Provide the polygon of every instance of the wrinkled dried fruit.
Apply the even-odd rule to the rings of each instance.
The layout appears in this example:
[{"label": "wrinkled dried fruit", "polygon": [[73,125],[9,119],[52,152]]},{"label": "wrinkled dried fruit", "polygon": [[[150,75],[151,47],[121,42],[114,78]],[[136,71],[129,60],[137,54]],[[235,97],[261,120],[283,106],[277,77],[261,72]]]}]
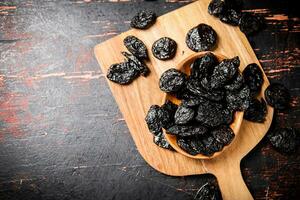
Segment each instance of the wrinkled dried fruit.
[{"label": "wrinkled dried fruit", "polygon": [[242,86],[244,84],[244,80],[243,76],[239,73],[237,73],[235,77],[229,82],[224,86],[225,89],[231,91],[239,90]]},{"label": "wrinkled dried fruit", "polygon": [[156,14],[154,12],[146,10],[141,10],[143,11],[139,11],[132,19],[130,24],[132,28],[141,29],[146,29],[153,25],[155,23],[156,19]]},{"label": "wrinkled dried fruit", "polygon": [[219,188],[211,183],[210,184],[209,182],[205,184],[200,188],[195,197],[194,200],[220,200],[222,199],[220,190],[219,189]]},{"label": "wrinkled dried fruit", "polygon": [[138,77],[140,73],[134,66],[137,65],[133,62],[132,61],[128,62],[125,62],[111,65],[107,72],[107,78],[112,81],[116,83],[124,85],[127,84],[131,83],[134,79]]},{"label": "wrinkled dried fruit", "polygon": [[216,139],[216,141],[224,145],[228,145],[233,139],[235,135],[234,134],[232,129],[228,126],[224,126],[226,125],[222,126],[211,131],[212,136]]},{"label": "wrinkled dried fruit", "polygon": [[226,94],[226,100],[229,108],[236,111],[236,110],[241,111],[242,111],[246,110],[249,106],[250,100],[251,100],[250,93],[250,88],[249,90],[248,86],[245,86],[239,91],[227,91]]},{"label": "wrinkled dried fruit", "polygon": [[153,137],[153,141],[157,146],[170,150],[174,150],[167,140],[166,140],[165,136],[163,132],[159,133],[158,135],[154,135]]},{"label": "wrinkled dried fruit", "polygon": [[239,22],[241,15],[240,13],[233,9],[228,9],[219,16],[220,20],[225,23],[235,26],[236,26],[240,23]]},{"label": "wrinkled dried fruit", "polygon": [[186,107],[193,107],[197,106],[202,103],[206,101],[207,100],[202,97],[190,97],[192,98],[182,99],[182,100],[181,104]]},{"label": "wrinkled dried fruit", "polygon": [[123,41],[123,42],[125,46],[128,50],[131,53],[138,58],[143,59],[148,59],[148,55],[146,46],[145,45],[141,40],[134,36],[130,35],[131,36],[127,36]]},{"label": "wrinkled dried fruit", "polygon": [[245,110],[244,115],[244,119],[248,120],[249,121],[257,122],[262,123],[266,120],[265,119],[267,112],[267,108],[266,103],[263,98],[259,101],[258,99],[252,99],[250,102],[249,107]]},{"label": "wrinkled dried fruit", "polygon": [[186,79],[186,75],[178,70],[173,68],[166,70],[161,76],[159,82],[159,86],[162,91],[167,92],[175,92],[179,90],[185,83]]},{"label": "wrinkled dried fruit", "polygon": [[281,110],[282,110],[288,107],[290,102],[290,94],[287,88],[285,87],[281,84],[277,83],[272,83],[274,84],[270,84],[265,91],[265,98],[268,104],[276,109]]},{"label": "wrinkled dried fruit", "polygon": [[221,14],[226,10],[225,2],[222,0],[212,0],[209,5],[208,8],[208,13],[211,15],[213,15],[217,17]]},{"label": "wrinkled dried fruit", "polygon": [[251,96],[254,97],[260,92],[264,81],[263,77],[263,73],[259,66],[257,64],[253,63],[247,65],[242,74],[243,74],[244,80],[245,80],[245,84],[247,84],[250,90]]},{"label": "wrinkled dried fruit", "polygon": [[190,139],[185,137],[185,138],[178,137],[177,139],[177,143],[179,147],[191,155],[195,155],[199,154],[199,152],[191,146]]},{"label": "wrinkled dried fruit", "polygon": [[162,131],[162,127],[170,122],[170,117],[168,112],[157,105],[152,105],[149,110],[145,118],[145,120],[148,126],[149,131],[155,135],[157,135],[161,133]]},{"label": "wrinkled dried fruit", "polygon": [[199,25],[191,29],[187,34],[186,39],[186,43],[188,47],[192,50],[196,52],[212,50],[214,47],[216,43],[217,39],[217,34],[211,26],[204,24],[199,24]]},{"label": "wrinkled dried fruit", "polygon": [[160,60],[166,60],[171,59],[175,56],[176,52],[177,46],[176,42],[172,39],[167,37],[163,37],[156,41],[154,43],[152,47],[152,52],[155,57]]},{"label": "wrinkled dried fruit", "polygon": [[146,76],[148,75],[150,71],[148,67],[141,61],[136,57],[133,55],[126,52],[122,52],[123,56],[124,55],[127,60],[126,62],[135,63],[131,65],[137,70],[138,71],[139,71],[141,75]]},{"label": "wrinkled dried fruit", "polygon": [[174,120],[175,118],[175,123],[179,125],[186,124],[191,121],[194,117],[195,111],[193,109],[186,107],[182,105],[180,105],[175,113]]},{"label": "wrinkled dried fruit", "polygon": [[190,78],[194,79],[199,80],[204,77],[207,77],[211,75],[214,69],[214,68],[218,63],[218,61],[216,57],[212,53],[208,53],[201,57],[196,59],[191,66],[191,71]]},{"label": "wrinkled dried fruit", "polygon": [[197,81],[193,79],[189,79],[187,82],[187,89],[192,93],[197,96],[205,97],[206,98],[213,101],[219,101],[223,99],[224,97],[224,91],[220,90],[206,91],[208,90],[204,89],[202,85]]},{"label": "wrinkled dried fruit", "polygon": [[239,27],[241,31],[247,35],[250,35],[255,33],[262,29],[264,26],[265,25],[264,18],[250,13],[243,13],[239,21]]},{"label": "wrinkled dried fruit", "polygon": [[281,152],[287,153],[294,152],[295,152],[297,148],[299,145],[299,132],[295,131],[297,130],[293,128],[280,128],[268,134],[268,136],[269,140],[273,146]]},{"label": "wrinkled dried fruit", "polygon": [[174,125],[168,128],[167,131],[170,134],[179,136],[184,137],[196,135],[202,135],[206,133],[207,132],[207,128],[203,126],[198,123],[190,123],[192,124],[180,125]]}]

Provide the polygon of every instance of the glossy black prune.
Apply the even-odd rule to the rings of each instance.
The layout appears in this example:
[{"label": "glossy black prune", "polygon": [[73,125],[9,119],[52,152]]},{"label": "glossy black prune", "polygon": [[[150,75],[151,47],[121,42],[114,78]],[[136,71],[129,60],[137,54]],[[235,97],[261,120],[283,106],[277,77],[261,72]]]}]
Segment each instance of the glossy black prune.
[{"label": "glossy black prune", "polygon": [[263,77],[263,73],[259,66],[257,64],[253,63],[249,64],[249,66],[248,64],[242,73],[245,81],[245,84],[247,84],[250,90],[251,96],[255,97],[260,92],[264,81]]},{"label": "glossy black prune", "polygon": [[246,110],[249,106],[249,105],[251,98],[250,93],[250,89],[247,87],[249,86],[245,86],[238,91],[227,91],[226,94],[226,99],[228,107],[233,110],[238,111],[242,111]]},{"label": "glossy black prune", "polygon": [[213,101],[219,101],[223,99],[224,97],[224,91],[222,90],[218,90],[208,91],[204,88],[203,87],[199,82],[193,79],[189,79],[187,82],[187,89],[193,94],[197,96],[205,97],[206,98]]},{"label": "glossy black prune", "polygon": [[194,196],[194,200],[222,200],[221,193],[218,187],[211,183],[208,182],[202,186],[198,191],[195,197]]},{"label": "glossy black prune", "polygon": [[183,87],[186,81],[186,74],[185,74],[174,68],[173,68],[166,70],[161,76],[159,82],[159,86],[162,91],[170,93],[170,92],[174,92],[178,91],[181,87]]},{"label": "glossy black prune", "polygon": [[123,42],[125,46],[128,50],[131,53],[138,58],[143,59],[148,59],[148,54],[147,49],[145,45],[141,40],[134,36],[130,35],[123,40]]},{"label": "glossy black prune", "polygon": [[170,117],[168,112],[157,105],[152,105],[148,111],[147,116],[146,114],[145,120],[147,124],[149,131],[155,135],[157,135],[161,133],[162,131],[162,127],[170,122]]},{"label": "glossy black prune", "polygon": [[182,105],[179,105],[177,110],[176,111],[174,116],[175,122],[176,124],[181,125],[186,124],[192,120],[194,118],[195,112],[192,108],[186,107]]},{"label": "glossy black prune", "polygon": [[212,136],[216,139],[216,141],[224,145],[228,145],[233,139],[235,136],[232,129],[227,125],[222,125],[224,126],[221,126],[211,131]]},{"label": "glossy black prune", "polygon": [[245,110],[243,118],[249,121],[262,123],[266,120],[265,119],[267,112],[267,108],[266,103],[263,98],[259,101],[258,99],[252,99],[250,102],[249,107]]},{"label": "glossy black prune", "polygon": [[182,100],[181,104],[186,107],[193,107],[197,106],[206,101],[207,100],[202,97],[190,97],[192,98],[182,99]]},{"label": "glossy black prune", "polygon": [[212,53],[208,53],[203,56],[199,58],[196,59],[191,66],[190,65],[191,71],[190,78],[199,80],[204,77],[207,77],[211,75],[214,69],[214,68],[218,63],[218,61],[216,57]]},{"label": "glossy black prune", "polygon": [[130,26],[133,28],[140,29],[146,29],[153,25],[155,23],[156,19],[156,14],[154,12],[147,10],[141,10],[143,11],[139,11],[131,20]]},{"label": "glossy black prune", "polygon": [[177,48],[177,46],[176,42],[172,39],[167,37],[163,37],[154,42],[153,46],[152,47],[152,52],[155,57],[160,60],[166,60],[171,59],[175,56]]},{"label": "glossy black prune", "polygon": [[217,17],[221,14],[227,9],[225,5],[225,2],[222,0],[212,0],[209,4],[208,9],[208,13],[211,15],[213,15]]},{"label": "glossy black prune", "polygon": [[134,79],[138,77],[140,73],[134,66],[137,65],[133,62],[132,61],[128,62],[125,62],[111,65],[108,70],[107,73],[107,77],[109,80],[119,84],[123,85],[131,83]]},{"label": "glossy black prune", "polygon": [[234,78],[224,86],[225,89],[231,91],[239,90],[243,85],[244,83],[244,79],[242,75],[241,73],[240,75],[239,71]]},{"label": "glossy black prune", "polygon": [[175,124],[167,129],[167,132],[170,134],[183,137],[191,136],[196,135],[202,135],[206,133],[207,132],[207,128],[199,124],[195,123],[192,123],[184,125],[179,125]]},{"label": "glossy black prune", "polygon": [[237,26],[239,23],[239,21],[241,17],[241,13],[233,9],[227,9],[227,10],[219,15],[220,20],[225,23],[229,24],[233,26]]},{"label": "glossy black prune", "polygon": [[247,35],[251,35],[257,32],[262,29],[265,25],[264,18],[250,13],[243,13],[239,21],[239,27],[241,31]]},{"label": "glossy black prune", "polygon": [[199,154],[199,152],[191,146],[191,143],[189,138],[183,137],[177,137],[177,143],[179,147],[191,155],[195,155]]},{"label": "glossy black prune", "polygon": [[150,73],[150,70],[149,69],[143,62],[133,55],[126,52],[122,52],[122,53],[125,57],[128,60],[125,62],[129,62],[132,63],[132,67],[136,69],[136,70],[140,72],[141,75],[146,76]]},{"label": "glossy black prune", "polygon": [[289,106],[290,100],[290,95],[289,91],[286,87],[279,83],[271,83],[267,88],[264,93],[265,94],[265,98],[268,104],[276,109],[281,110],[285,109]]},{"label": "glossy black prune", "polygon": [[273,146],[281,152],[288,153],[295,152],[299,145],[299,132],[295,131],[297,130],[293,128],[280,128],[268,134],[268,136],[269,140]]},{"label": "glossy black prune", "polygon": [[212,27],[206,24],[199,24],[199,25],[195,27],[190,30],[189,31],[186,36],[186,43],[188,47],[192,50],[196,52],[212,50],[215,46],[217,41],[217,34]]},{"label": "glossy black prune", "polygon": [[159,133],[158,135],[154,135],[153,138],[153,142],[158,146],[162,148],[164,148],[170,150],[174,150],[167,140],[166,140],[165,136],[163,132]]}]

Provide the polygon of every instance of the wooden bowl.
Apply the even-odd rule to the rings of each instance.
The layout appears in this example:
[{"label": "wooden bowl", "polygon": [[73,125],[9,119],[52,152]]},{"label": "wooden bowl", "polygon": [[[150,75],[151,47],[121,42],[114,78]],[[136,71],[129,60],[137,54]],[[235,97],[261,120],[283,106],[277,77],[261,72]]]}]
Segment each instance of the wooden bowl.
[{"label": "wooden bowl", "polygon": [[[178,146],[177,141],[177,136],[169,134],[166,131],[165,134],[167,140],[174,149],[179,153],[191,158],[198,159],[210,159],[215,157],[221,154],[230,144],[225,146],[224,147],[221,151],[217,152],[210,156],[206,156],[201,154],[193,155],[191,155],[186,152]],[[189,75],[190,75],[190,66],[196,59],[201,57],[205,55],[205,54],[209,52],[200,52],[191,55],[178,64],[177,69]],[[243,118],[243,116],[244,112],[235,112],[234,116],[234,120],[230,126],[236,136],[238,134]],[[173,96],[167,93],[164,97],[164,101],[169,100],[174,103],[178,105],[179,105],[181,101]],[[216,57],[217,57],[218,61],[223,61],[221,60],[226,59],[226,57],[222,55],[213,53]],[[235,136],[234,139],[236,138]]]}]

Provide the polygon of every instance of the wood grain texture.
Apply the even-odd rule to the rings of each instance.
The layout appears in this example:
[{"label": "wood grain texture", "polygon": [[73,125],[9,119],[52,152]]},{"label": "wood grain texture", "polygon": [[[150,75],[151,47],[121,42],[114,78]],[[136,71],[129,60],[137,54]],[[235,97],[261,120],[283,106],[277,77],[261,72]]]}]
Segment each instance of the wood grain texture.
[{"label": "wood grain texture", "polygon": [[[172,67],[178,68],[179,63],[194,54],[185,44],[185,37],[187,32],[193,27],[201,23],[210,24],[218,34],[218,42],[214,52],[230,58],[238,55],[241,61],[240,70],[242,71],[247,64],[254,63],[259,63],[246,37],[240,32],[238,28],[223,24],[217,19],[207,13],[207,7],[210,0],[200,0],[158,18],[154,26],[145,31],[137,30],[131,30],[100,44],[95,47],[95,55],[104,73],[106,73],[108,68],[115,63],[122,62],[123,58],[120,52],[125,50],[123,43],[123,39],[129,35],[134,35],[141,39],[150,50],[153,43],[161,37],[169,37],[177,41],[178,47],[174,60],[162,61],[155,58],[151,55],[147,64],[152,72],[148,78],[140,77],[131,84],[126,86],[121,86],[115,83],[109,81],[109,85],[118,104],[137,147],[142,156],[152,167],[161,172],[170,175],[181,176],[208,173],[212,173],[217,177],[222,193],[223,199],[252,199],[251,195],[242,179],[239,167],[240,161],[251,149],[255,147],[267,132],[271,124],[273,116],[273,109],[268,105],[268,114],[264,124],[250,123],[245,121],[241,130],[242,134],[238,134],[230,146],[220,155],[210,160],[197,160],[186,157],[178,153],[165,150],[158,147],[154,144],[152,136],[147,129],[147,126],[144,120],[150,105],[156,104],[160,105],[164,102],[163,94],[158,87],[158,80],[161,74],[166,70]],[[269,84],[268,77],[264,76],[265,80],[262,89],[263,92]],[[239,184],[236,188],[237,181]],[[229,172],[230,176],[226,176]]]}]

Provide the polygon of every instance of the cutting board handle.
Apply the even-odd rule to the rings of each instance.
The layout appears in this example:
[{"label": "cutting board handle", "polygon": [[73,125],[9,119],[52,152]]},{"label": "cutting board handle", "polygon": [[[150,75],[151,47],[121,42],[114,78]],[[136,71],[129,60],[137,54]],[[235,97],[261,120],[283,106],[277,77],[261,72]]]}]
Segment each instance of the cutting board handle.
[{"label": "cutting board handle", "polygon": [[223,161],[222,166],[218,167],[215,168],[214,172],[213,172],[217,179],[222,195],[223,200],[253,200],[253,198],[244,181],[241,173],[240,166],[240,162],[234,162],[230,161],[232,162],[224,162]]}]

